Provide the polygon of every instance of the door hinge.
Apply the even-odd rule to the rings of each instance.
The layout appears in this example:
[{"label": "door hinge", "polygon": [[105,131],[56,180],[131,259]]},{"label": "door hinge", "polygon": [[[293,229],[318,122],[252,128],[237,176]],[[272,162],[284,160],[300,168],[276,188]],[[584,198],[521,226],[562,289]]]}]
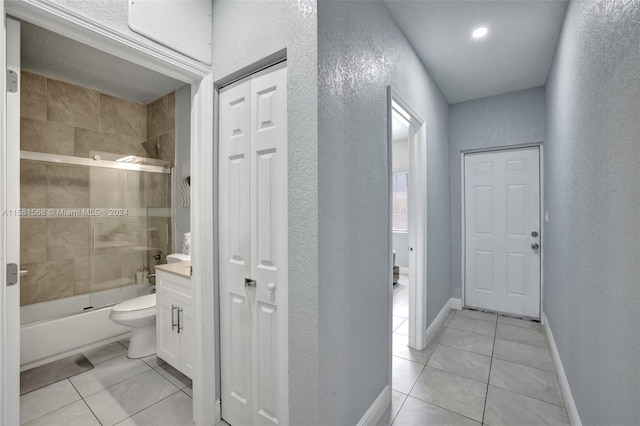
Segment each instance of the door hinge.
[{"label": "door hinge", "polygon": [[14,263],[10,263],[8,264],[7,265],[7,286],[12,286],[18,283],[18,265]]},{"label": "door hinge", "polygon": [[18,76],[16,72],[12,70],[8,69],[7,70],[7,91],[10,93],[16,93],[18,90]]}]

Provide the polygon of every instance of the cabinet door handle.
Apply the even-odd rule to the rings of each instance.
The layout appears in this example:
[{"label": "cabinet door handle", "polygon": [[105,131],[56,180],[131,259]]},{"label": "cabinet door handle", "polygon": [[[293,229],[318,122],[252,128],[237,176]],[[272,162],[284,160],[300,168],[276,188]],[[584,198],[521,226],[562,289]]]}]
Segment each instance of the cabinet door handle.
[{"label": "cabinet door handle", "polygon": [[181,313],[183,313],[184,309],[179,307],[177,308],[178,314],[178,316],[177,331],[179,335],[180,333],[183,328],[181,324]]},{"label": "cabinet door handle", "polygon": [[[177,324],[176,323],[174,313],[177,308],[178,307],[172,304],[171,307],[171,323],[172,331],[174,330]],[[179,320],[179,317],[178,318]]]}]

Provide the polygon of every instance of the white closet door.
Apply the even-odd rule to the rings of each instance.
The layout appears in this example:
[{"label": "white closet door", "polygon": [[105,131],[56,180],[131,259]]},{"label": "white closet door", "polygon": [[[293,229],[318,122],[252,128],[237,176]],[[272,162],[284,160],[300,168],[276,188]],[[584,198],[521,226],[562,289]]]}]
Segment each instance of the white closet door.
[{"label": "white closet door", "polygon": [[[222,417],[232,425],[275,425],[288,423],[288,280],[287,113],[287,87],[286,64],[282,62],[220,91],[220,184],[219,209],[220,241],[220,286],[222,397]],[[253,280],[247,286],[246,279]]]},{"label": "white closet door", "polygon": [[540,205],[539,148],[526,148],[465,155],[465,227],[466,231],[465,270],[465,302],[467,306],[536,318],[540,317]]},{"label": "white closet door", "polygon": [[288,374],[287,277],[288,263],[287,144],[287,78],[285,62],[251,76],[251,192],[252,196],[251,219],[251,276],[256,282],[256,302],[254,306],[252,334],[253,348],[253,425],[267,425],[288,424]]},{"label": "white closet door", "polygon": [[220,106],[219,149],[219,183],[220,275],[221,369],[222,401],[222,417],[232,425],[252,425],[251,334],[251,300],[252,292],[245,289],[245,278],[251,277],[250,220],[251,129],[250,116],[250,79],[247,78],[221,90],[219,102]]}]

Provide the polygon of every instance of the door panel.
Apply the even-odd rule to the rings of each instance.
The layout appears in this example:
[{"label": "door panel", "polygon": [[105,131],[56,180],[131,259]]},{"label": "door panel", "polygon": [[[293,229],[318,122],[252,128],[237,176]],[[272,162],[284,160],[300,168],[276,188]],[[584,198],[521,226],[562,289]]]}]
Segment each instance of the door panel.
[{"label": "door panel", "polygon": [[[540,207],[539,148],[526,148],[465,155],[465,302],[467,306],[536,318],[540,317],[540,251],[532,249],[532,243],[540,244]],[[534,231],[538,233],[536,238],[531,235]]]},{"label": "door panel", "polygon": [[162,295],[156,295],[157,320],[158,324],[156,332],[157,334],[157,355],[167,362],[173,365],[177,364],[179,357],[179,336],[175,331],[175,327],[172,327],[173,324],[177,324],[176,311],[175,306],[177,305],[175,301]]},{"label": "door panel", "polygon": [[[2,208],[13,212],[20,208],[20,97],[21,92],[20,69],[20,22],[6,17],[6,41],[4,30],[0,36],[0,43],[6,43],[6,71],[14,71],[18,77],[18,87],[16,92],[5,91],[6,103],[0,109],[0,113],[6,113],[6,129],[0,125],[1,131],[5,132],[6,138],[2,137],[2,143],[6,146],[6,150],[2,147],[0,155],[0,168],[4,170],[4,175],[1,179],[3,188]],[[20,283],[6,287],[6,274],[0,282],[2,295],[0,299],[1,303],[0,335],[3,340],[0,344],[0,382],[0,424],[19,424],[20,393],[19,384],[20,356],[20,315],[19,311]],[[6,239],[6,244],[0,250],[3,258],[0,262],[20,264],[20,216],[12,214],[2,216],[2,227],[0,231]]]},{"label": "door panel", "polygon": [[286,103],[287,79],[286,68],[281,64],[253,76],[251,80],[252,116],[251,142],[252,150],[252,170],[251,191],[252,195],[251,226],[252,267],[251,276],[257,283],[255,291],[256,302],[253,308],[253,379],[254,425],[272,425],[285,422],[288,411],[287,375],[288,366],[287,347],[287,275],[288,265],[287,236],[288,232],[287,175],[287,108]]},{"label": "door panel", "polygon": [[250,152],[251,135],[250,110],[250,79],[246,78],[222,90],[219,99],[220,110],[219,147],[219,179],[220,279],[221,361],[222,417],[231,425],[248,425],[252,423],[251,406],[251,316],[244,279],[250,276],[251,271],[250,256]]}]

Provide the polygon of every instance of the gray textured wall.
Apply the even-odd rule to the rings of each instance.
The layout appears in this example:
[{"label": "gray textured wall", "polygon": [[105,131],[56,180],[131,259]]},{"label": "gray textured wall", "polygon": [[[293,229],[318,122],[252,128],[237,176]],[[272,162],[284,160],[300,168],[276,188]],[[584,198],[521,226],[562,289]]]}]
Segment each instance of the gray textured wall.
[{"label": "gray textured wall", "polygon": [[640,1],[573,1],[569,7],[557,52],[547,86],[547,142],[545,146],[545,201],[549,214],[545,242],[545,280],[544,305],[582,422],[586,425],[640,425],[640,308],[640,24]]},{"label": "gray textured wall", "polygon": [[543,87],[539,87],[450,105],[449,120],[451,211],[450,233],[451,243],[451,297],[461,298],[461,162],[461,151],[484,148],[501,147],[531,143],[543,142],[545,137],[545,93]]},{"label": "gray textured wall", "polygon": [[176,91],[175,96],[176,113],[175,122],[175,143],[176,147],[175,160],[175,167],[173,179],[175,180],[175,193],[173,194],[175,206],[175,238],[173,243],[175,252],[182,253],[183,234],[191,231],[190,222],[190,207],[183,207],[181,191],[182,185],[182,162],[190,159],[191,131],[191,85],[186,85]]},{"label": "gray textured wall", "polygon": [[388,382],[389,352],[389,289],[388,250],[389,244],[387,126],[387,85],[392,84],[427,122],[428,192],[429,196],[428,215],[428,317],[431,322],[449,298],[449,155],[447,139],[448,104],[383,4],[372,1],[319,1],[318,6],[319,125],[319,151],[320,323],[321,395],[322,423],[334,425],[356,424]]},{"label": "gray textured wall", "polygon": [[213,76],[218,81],[282,49],[287,48],[288,90],[289,224],[289,344],[290,424],[319,424],[320,413],[318,406],[319,397],[318,296],[317,157],[318,143],[317,128],[317,21],[315,0],[300,0],[296,2],[222,1],[215,0],[213,6]]}]

